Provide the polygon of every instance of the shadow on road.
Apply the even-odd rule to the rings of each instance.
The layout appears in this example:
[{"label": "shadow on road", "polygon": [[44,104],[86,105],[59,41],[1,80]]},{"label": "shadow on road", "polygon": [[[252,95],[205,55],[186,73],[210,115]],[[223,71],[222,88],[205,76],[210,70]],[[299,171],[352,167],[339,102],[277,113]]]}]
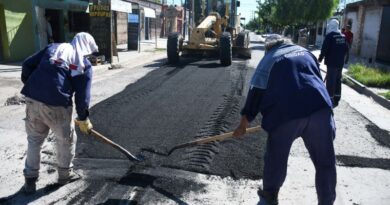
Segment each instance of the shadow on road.
[{"label": "shadow on road", "polygon": [[259,45],[253,46],[250,48],[253,50],[257,50],[264,51],[265,50],[265,46],[262,44],[263,45]]},{"label": "shadow on road", "polygon": [[378,158],[371,158],[354,156],[344,155],[338,155],[337,154],[336,159],[342,163],[342,166],[354,167],[371,168],[377,168],[381,169],[390,170],[390,159]]},{"label": "shadow on road", "polygon": [[138,202],[133,200],[121,199],[108,199],[103,203],[97,204],[100,205],[116,205],[120,204],[133,205],[138,205]]},{"label": "shadow on road", "polygon": [[202,64],[197,67],[201,68],[217,68],[221,65],[219,63],[213,62],[212,63]]},{"label": "shadow on road", "polygon": [[[130,172],[122,178],[119,182],[119,184],[128,186],[146,188],[150,188],[178,204],[182,205],[186,205],[188,204],[180,199],[184,192],[197,191],[202,189],[206,186],[203,184],[196,184],[196,182],[179,179],[175,181],[154,176],[145,174],[137,173],[132,173]],[[137,204],[138,203],[135,199],[132,202]]]},{"label": "shadow on road", "polygon": [[145,65],[146,66],[142,66],[145,67],[149,68],[152,67],[150,68],[158,67],[163,66],[161,65],[167,64],[167,60],[165,59],[160,59],[153,61],[153,63]]},{"label": "shadow on road", "polygon": [[54,184],[50,184],[45,187],[42,188],[37,190],[35,194],[29,195],[24,194],[23,189],[23,187],[15,193],[9,196],[2,198],[0,198],[0,204],[28,204],[44,196],[48,195],[53,192],[54,192],[60,188],[62,186],[56,183]]},{"label": "shadow on road", "polygon": [[374,124],[370,123],[366,125],[366,128],[367,130],[376,141],[380,144],[386,147],[390,148],[390,133],[387,131],[380,128]]}]

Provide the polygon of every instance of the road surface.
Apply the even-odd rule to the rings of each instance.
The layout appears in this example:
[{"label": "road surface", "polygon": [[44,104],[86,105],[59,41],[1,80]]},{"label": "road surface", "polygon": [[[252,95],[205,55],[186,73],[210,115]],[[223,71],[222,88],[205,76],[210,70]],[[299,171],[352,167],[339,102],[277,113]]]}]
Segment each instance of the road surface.
[{"label": "road surface", "polygon": [[[203,137],[232,131],[239,122],[239,113],[245,99],[250,78],[257,64],[264,54],[263,44],[254,40],[251,45],[253,49],[251,60],[234,59],[232,65],[227,67],[220,66],[219,61],[211,58],[185,58],[176,66],[166,65],[164,60],[155,61],[144,66],[104,72],[95,76],[92,89],[91,119],[95,129],[135,154],[143,154],[145,161],[141,163],[130,162],[119,152],[89,136],[79,135],[77,146],[77,158],[74,163],[77,172],[82,175],[83,179],[61,187],[55,185],[55,153],[53,137],[49,137],[43,148],[41,178],[38,184],[38,192],[30,197],[17,192],[23,183],[21,171],[25,154],[25,137],[23,125],[24,105],[1,106],[0,131],[6,137],[0,140],[5,145],[1,150],[1,160],[5,162],[1,170],[0,203],[9,204],[26,203],[43,204],[255,204],[259,201],[256,192],[261,183],[264,151],[267,134],[263,131],[238,139],[187,148],[179,149],[169,156],[163,156],[141,150],[147,148],[165,151],[177,144]],[[336,204],[385,204],[390,198],[388,191],[390,184],[390,140],[389,131],[381,129],[348,104],[348,99],[344,99],[335,111],[337,134],[335,142],[338,164],[338,196]],[[280,204],[316,204],[314,184],[314,170],[302,140],[298,139],[292,147],[287,180],[280,194]],[[251,125],[258,126],[261,115]],[[346,95],[354,92],[343,87]]]}]

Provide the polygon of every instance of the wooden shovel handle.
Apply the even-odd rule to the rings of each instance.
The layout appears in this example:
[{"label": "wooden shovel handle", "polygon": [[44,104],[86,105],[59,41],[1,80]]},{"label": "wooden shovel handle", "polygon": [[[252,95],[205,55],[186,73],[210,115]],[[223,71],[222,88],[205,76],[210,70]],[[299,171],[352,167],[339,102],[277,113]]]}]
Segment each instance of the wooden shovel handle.
[{"label": "wooden shovel handle", "polygon": [[[176,149],[189,146],[198,145],[207,143],[215,141],[222,141],[233,137],[233,133],[235,132],[228,132],[230,133],[226,133],[219,135],[203,138],[185,143],[176,146],[172,149]],[[246,134],[247,134],[259,131],[261,130],[261,127],[259,126],[254,126],[256,127],[248,128],[246,130]]]},{"label": "wooden shovel handle", "polygon": [[[90,132],[90,134],[99,139],[105,143],[110,145],[119,151],[123,153],[126,157],[130,159],[130,160],[141,161],[141,160],[132,154],[124,148],[118,144],[112,141],[106,137],[95,130],[93,129],[91,129]],[[78,125],[80,124],[75,119],[75,124]]]}]

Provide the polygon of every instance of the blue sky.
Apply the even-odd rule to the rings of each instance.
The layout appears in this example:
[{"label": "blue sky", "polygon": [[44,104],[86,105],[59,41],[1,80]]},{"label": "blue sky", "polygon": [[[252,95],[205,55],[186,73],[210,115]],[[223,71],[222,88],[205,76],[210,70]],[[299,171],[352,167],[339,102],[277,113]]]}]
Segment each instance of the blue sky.
[{"label": "blue sky", "polygon": [[[241,13],[241,17],[245,17],[247,22],[252,18],[253,14],[251,13],[256,10],[256,6],[257,6],[256,0],[240,0],[241,4],[242,5],[238,8],[238,12]],[[184,0],[167,0],[168,5],[169,4],[173,4],[172,3],[180,5],[181,2],[185,3],[184,2]]]}]

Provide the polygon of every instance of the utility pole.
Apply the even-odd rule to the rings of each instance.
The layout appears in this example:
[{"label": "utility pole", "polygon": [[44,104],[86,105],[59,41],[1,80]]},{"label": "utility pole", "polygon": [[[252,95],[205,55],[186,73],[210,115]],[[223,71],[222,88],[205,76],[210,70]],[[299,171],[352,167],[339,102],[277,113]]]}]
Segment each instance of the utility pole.
[{"label": "utility pole", "polygon": [[186,29],[188,25],[187,12],[188,4],[188,0],[185,0],[184,5],[182,5],[184,9],[184,10],[183,14],[184,12],[183,21],[184,21],[183,24],[183,37],[185,40],[186,36]]}]

